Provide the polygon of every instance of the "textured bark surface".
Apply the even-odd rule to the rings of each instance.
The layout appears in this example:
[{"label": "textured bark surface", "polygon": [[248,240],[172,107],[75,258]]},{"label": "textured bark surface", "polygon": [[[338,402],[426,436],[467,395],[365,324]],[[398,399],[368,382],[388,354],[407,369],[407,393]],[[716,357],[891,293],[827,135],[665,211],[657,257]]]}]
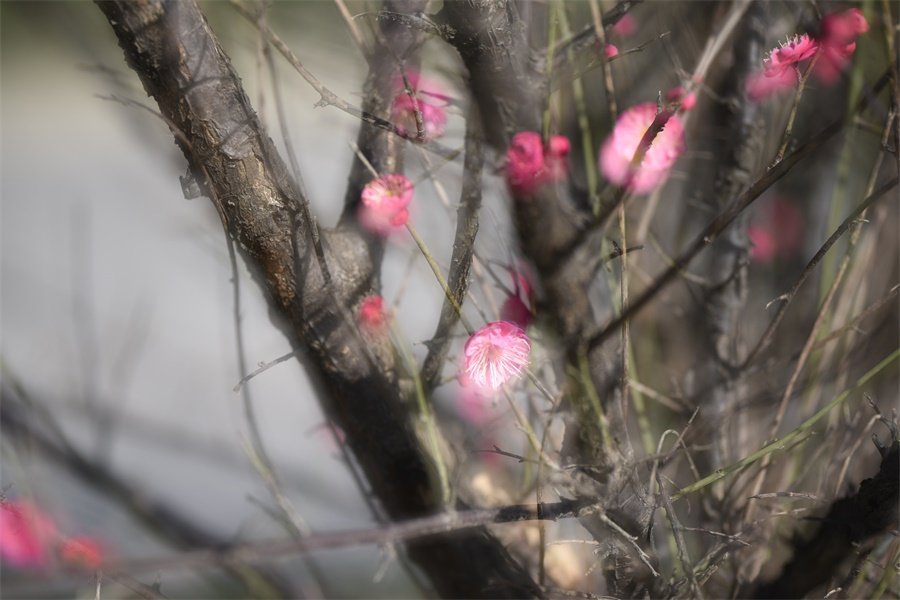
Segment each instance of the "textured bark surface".
[{"label": "textured bark surface", "polygon": [[[118,38],[127,59],[168,121],[202,191],[212,199],[230,236],[234,238],[269,299],[275,318],[287,322],[287,334],[293,345],[306,348],[312,371],[321,387],[323,408],[345,432],[348,443],[366,475],[374,493],[390,517],[397,519],[433,514],[442,508],[430,458],[414,432],[411,415],[399,387],[390,350],[369,347],[362,339],[350,315],[362,297],[373,291],[378,247],[344,219],[336,232],[323,232],[322,239],[331,280],[328,286],[314,253],[302,198],[253,110],[230,63],[195,2],[145,1],[99,2]],[[529,597],[540,593],[528,575],[483,527],[468,531],[419,539],[406,544],[411,558],[425,571],[440,595],[456,597]],[[380,170],[396,168],[398,138],[386,132],[376,133],[363,126],[359,144]],[[368,81],[367,86],[379,85],[367,107],[377,114],[386,112],[385,84]],[[357,169],[352,174],[347,198],[354,199],[365,182]],[[413,43],[397,32],[398,44]],[[375,58],[373,70],[385,70]]]}]

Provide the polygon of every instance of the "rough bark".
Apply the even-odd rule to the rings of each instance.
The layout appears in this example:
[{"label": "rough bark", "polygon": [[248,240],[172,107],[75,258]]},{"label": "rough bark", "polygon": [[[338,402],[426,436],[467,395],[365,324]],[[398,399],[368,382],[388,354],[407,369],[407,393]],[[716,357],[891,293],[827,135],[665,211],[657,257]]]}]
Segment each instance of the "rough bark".
[{"label": "rough bark", "polygon": [[[365,294],[373,292],[378,248],[346,222],[335,232],[323,232],[322,239],[331,282],[327,286],[313,249],[302,197],[254,112],[227,57],[195,2],[123,1],[98,3],[116,33],[128,62],[167,119],[201,189],[213,200],[229,235],[234,238],[269,299],[274,317],[287,323],[286,332],[293,345],[307,349],[308,365],[322,389],[320,396],[324,409],[345,431],[349,445],[388,515],[395,519],[429,515],[442,509],[430,459],[415,433],[411,417],[397,382],[392,352],[366,345],[349,315]],[[456,597],[529,597],[540,593],[528,575],[483,527],[468,531],[419,539],[406,544],[410,557],[426,572],[440,595]],[[375,166],[391,170],[390,149],[381,146],[394,142],[378,136],[370,143],[361,131],[360,140],[365,152],[386,162]]]}]

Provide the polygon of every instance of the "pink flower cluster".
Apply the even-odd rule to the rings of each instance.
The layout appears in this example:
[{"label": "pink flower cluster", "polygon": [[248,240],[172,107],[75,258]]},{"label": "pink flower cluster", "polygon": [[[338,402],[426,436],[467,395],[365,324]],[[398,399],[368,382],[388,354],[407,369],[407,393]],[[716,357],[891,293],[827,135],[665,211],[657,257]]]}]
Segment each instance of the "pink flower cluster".
[{"label": "pink flower cluster", "polygon": [[413,193],[413,183],[402,174],[390,174],[378,177],[365,185],[361,195],[361,203],[359,209],[358,216],[360,224],[371,232],[383,236],[389,234],[394,227],[398,227],[406,224],[409,217],[408,207],[412,199]]},{"label": "pink flower cluster", "polygon": [[60,561],[68,565],[89,570],[96,570],[103,563],[103,550],[98,541],[90,537],[80,536],[66,538],[60,534],[53,519],[32,503],[25,500],[0,501],[0,558],[15,568],[26,569],[41,569],[49,564],[54,551]]},{"label": "pink flower cluster", "polygon": [[441,92],[438,85],[429,81],[414,71],[408,71],[405,78],[413,92],[407,90],[403,77],[399,74],[395,76],[392,83],[394,95],[391,108],[391,119],[399,135],[421,142],[427,142],[443,135],[446,125],[446,116],[445,107],[449,98]]},{"label": "pink flower cluster", "polygon": [[868,31],[868,23],[860,10],[854,8],[843,12],[826,15],[823,19],[820,35],[814,39],[805,34],[795,36],[771,51],[764,60],[763,69],[751,75],[746,82],[746,90],[750,100],[760,100],[782,90],[789,89],[795,86],[799,79],[798,66],[804,61],[816,57],[814,75],[824,84],[831,85],[837,82],[841,73],[848,67],[850,59],[856,48],[856,39],[859,35]]},{"label": "pink flower cluster", "polygon": [[[685,149],[683,124],[679,116],[666,111],[657,114],[656,103],[648,102],[631,107],[621,114],[617,120],[612,133],[602,145],[598,167],[605,178],[615,185],[626,188],[636,194],[646,194],[660,186],[667,178],[672,166]],[[642,144],[649,145],[645,150],[643,158],[637,165],[634,160]],[[652,139],[644,139],[653,126],[662,127]]]},{"label": "pink flower cluster", "polygon": [[531,131],[523,131],[514,135],[506,154],[506,180],[514,196],[528,196],[536,192],[542,185],[563,180],[566,176],[566,159],[571,149],[570,141],[565,136],[553,135],[545,148],[539,133]]},{"label": "pink flower cluster", "polygon": [[519,325],[505,321],[496,321],[485,325],[470,336],[464,347],[462,382],[466,387],[471,386],[481,393],[493,393],[520,374],[527,364],[531,345],[528,337]]}]

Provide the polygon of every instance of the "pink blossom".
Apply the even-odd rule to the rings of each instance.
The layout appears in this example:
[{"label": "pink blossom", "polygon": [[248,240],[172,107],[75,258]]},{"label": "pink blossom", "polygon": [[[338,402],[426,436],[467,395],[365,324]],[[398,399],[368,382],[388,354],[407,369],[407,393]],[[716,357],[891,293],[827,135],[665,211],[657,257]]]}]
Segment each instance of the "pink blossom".
[{"label": "pink blossom", "polygon": [[533,304],[533,292],[532,287],[524,272],[510,269],[510,273],[513,279],[514,289],[512,293],[508,295],[501,308],[500,315],[501,320],[510,322],[518,325],[524,329],[529,325],[534,316],[532,309],[530,308]]},{"label": "pink blossom", "polygon": [[615,45],[607,43],[605,46],[604,51],[606,58],[611,58],[619,54],[619,50]]},{"label": "pink blossom", "polygon": [[48,563],[48,550],[58,533],[53,519],[27,500],[13,500],[0,503],[0,558],[17,568],[41,568]]},{"label": "pink blossom", "polygon": [[467,340],[464,349],[463,382],[470,385],[483,392],[494,392],[519,374],[527,366],[530,349],[530,341],[522,328],[515,324],[505,321],[497,321],[487,324],[478,330]]},{"label": "pink blossom", "polygon": [[827,85],[831,85],[837,82],[841,74],[847,67],[856,48],[856,39],[860,33],[865,33],[870,28],[867,21],[859,9],[854,8],[840,13],[834,13],[827,15],[823,18],[819,42],[821,50],[816,64],[814,73],[818,79]]},{"label": "pink blossom", "polygon": [[61,543],[59,550],[60,559],[66,564],[73,567],[93,571],[99,569],[104,560],[104,551],[102,546],[98,540],[87,536],[76,536],[78,537],[68,538]]},{"label": "pink blossom", "polygon": [[777,253],[776,243],[771,231],[763,227],[755,225],[750,225],[747,231],[750,242],[751,242],[750,255],[751,260],[764,263],[769,262],[774,259]]},{"label": "pink blossom", "polygon": [[748,235],[752,243],[750,254],[751,259],[758,262],[769,262],[776,258],[790,258],[796,255],[801,246],[803,239],[803,216],[794,204],[785,198],[777,198],[762,209],[761,214],[748,229]]},{"label": "pink blossom", "polygon": [[387,235],[393,227],[401,226],[407,223],[409,216],[407,207],[411,202],[413,194],[413,183],[402,174],[390,174],[381,176],[366,184],[361,195],[361,203],[358,216],[361,224],[371,232],[381,235]]},{"label": "pink blossom", "polygon": [[792,88],[797,85],[798,80],[796,74],[790,70],[785,70],[780,75],[768,77],[763,70],[751,74],[748,78],[745,84],[746,93],[748,98],[753,101],[759,101],[782,90]]},{"label": "pink blossom", "polygon": [[483,426],[489,421],[491,416],[488,407],[490,400],[480,393],[478,389],[471,385],[465,385],[461,387],[459,399],[457,403],[457,409],[460,417],[465,421],[476,426]]},{"label": "pink blossom", "polygon": [[[620,115],[611,134],[604,143],[601,149],[599,164],[602,174],[615,185],[628,188],[634,193],[645,194],[659,187],[666,179],[673,164],[685,149],[683,126],[679,116],[664,112],[658,115],[656,105],[650,101],[631,107]],[[664,123],[662,128],[652,140],[639,166],[631,164],[645,136],[654,124]]]},{"label": "pink blossom", "polygon": [[799,80],[799,74],[797,70],[799,63],[812,57],[819,49],[819,45],[807,35],[803,34],[790,39],[771,51],[763,62],[763,69],[750,75],[745,84],[745,88],[748,98],[753,101],[758,101],[783,90],[795,87]]},{"label": "pink blossom", "polygon": [[[445,107],[448,97],[440,91],[440,86],[428,80],[415,71],[408,71],[405,78],[413,92],[407,90],[402,75],[397,74],[392,81],[394,95],[391,108],[391,118],[399,135],[419,141],[430,141],[444,134],[446,123]],[[419,124],[417,120],[417,111],[422,125],[422,139],[419,138]]]},{"label": "pink blossom", "polygon": [[611,29],[612,33],[623,38],[633,35],[637,30],[637,20],[630,14],[624,14]]},{"label": "pink blossom", "polygon": [[769,77],[776,77],[782,75],[784,71],[813,56],[818,49],[818,45],[805,34],[792,37],[777,48],[772,50],[769,55],[764,61],[764,74]]},{"label": "pink blossom", "polygon": [[364,332],[375,333],[384,331],[389,321],[389,315],[385,312],[383,298],[379,295],[370,295],[363,299],[359,308],[358,315],[359,325]]},{"label": "pink blossom", "polygon": [[678,104],[683,111],[691,111],[696,104],[697,100],[696,92],[692,92],[685,94],[685,91],[683,87],[679,85],[671,89],[666,95],[667,101]]},{"label": "pink blossom", "polygon": [[569,140],[563,136],[552,135],[546,150],[539,134],[530,130],[514,134],[507,152],[506,159],[506,177],[508,185],[516,196],[533,194],[543,184],[563,180],[566,175],[566,160],[571,148]]}]

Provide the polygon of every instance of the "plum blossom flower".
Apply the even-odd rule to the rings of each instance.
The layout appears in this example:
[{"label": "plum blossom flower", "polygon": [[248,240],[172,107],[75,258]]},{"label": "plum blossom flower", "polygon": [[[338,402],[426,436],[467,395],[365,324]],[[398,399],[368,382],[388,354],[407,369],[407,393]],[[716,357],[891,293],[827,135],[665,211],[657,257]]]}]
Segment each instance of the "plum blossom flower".
[{"label": "plum blossom flower", "polygon": [[617,47],[613,44],[607,43],[605,46],[604,51],[606,58],[611,58],[618,55],[619,51]]},{"label": "plum blossom flower", "polygon": [[389,321],[389,314],[385,311],[383,298],[379,295],[370,295],[363,299],[358,310],[358,319],[360,328],[365,332],[370,333],[384,332]]},{"label": "plum blossom flower", "polygon": [[626,14],[621,17],[611,29],[612,33],[624,38],[633,35],[637,30],[637,20],[630,14]]},{"label": "plum blossom flower", "polygon": [[764,60],[762,70],[752,73],[748,78],[745,84],[745,89],[749,99],[757,101],[783,90],[795,87],[799,79],[797,69],[799,64],[815,55],[819,48],[818,43],[807,35],[803,34],[794,36],[771,51]]},{"label": "plum blossom flower", "polygon": [[23,568],[40,568],[46,565],[49,559],[49,550],[57,535],[57,529],[53,519],[32,503],[25,500],[0,501],[0,558],[14,567]]},{"label": "plum blossom flower", "polygon": [[693,109],[697,101],[697,97],[695,92],[686,93],[686,92],[683,86],[680,85],[673,88],[667,92],[666,99],[671,103],[678,104],[682,110],[689,111]]},{"label": "plum blossom flower", "polygon": [[521,373],[527,364],[531,345],[528,337],[519,325],[504,321],[497,321],[485,325],[470,336],[464,347],[464,356],[462,377],[464,385],[471,385],[482,392],[494,392]]},{"label": "plum blossom flower", "polygon": [[[631,107],[620,115],[611,134],[604,143],[601,149],[599,167],[604,177],[617,186],[626,187],[635,193],[646,194],[660,186],[666,179],[673,164],[685,149],[683,124],[678,116],[667,112],[657,113],[656,103],[648,102]],[[652,140],[639,165],[631,164],[648,131],[655,124],[662,127]]]},{"label": "plum blossom flower", "polygon": [[102,565],[104,558],[104,551],[102,546],[99,541],[91,537],[85,536],[76,536],[65,540],[60,544],[59,551],[59,555],[62,562],[73,567],[80,568],[93,571],[98,569]]},{"label": "plum blossom flower", "polygon": [[386,235],[395,227],[401,226],[407,223],[409,216],[408,206],[412,200],[413,192],[413,183],[402,174],[390,174],[381,176],[366,184],[361,195],[361,203],[358,215],[360,223],[368,230],[379,235]]},{"label": "plum blossom flower", "polygon": [[531,306],[533,305],[533,288],[528,278],[523,271],[510,268],[510,273],[513,279],[513,292],[508,295],[501,308],[500,313],[501,320],[511,322],[525,329],[530,323],[534,316]]},{"label": "plum blossom flower", "polygon": [[566,175],[566,160],[571,148],[570,142],[565,136],[552,135],[546,149],[539,133],[531,131],[523,131],[514,135],[506,154],[506,180],[515,196],[531,195],[544,184],[563,180]]},{"label": "plum blossom flower", "polygon": [[796,206],[785,198],[778,198],[763,210],[761,216],[748,227],[748,236],[751,242],[750,259],[756,262],[765,263],[770,262],[776,258],[790,258],[796,255],[801,246],[803,239],[803,216]]},{"label": "plum blossom flower", "polygon": [[827,85],[835,84],[849,64],[850,59],[856,48],[856,39],[859,35],[868,31],[869,27],[868,23],[861,11],[855,7],[846,11],[826,15],[823,19],[819,40],[820,52],[815,68],[814,73],[818,79]]},{"label": "plum blossom flower", "polygon": [[[428,80],[415,71],[406,72],[406,82],[399,73],[392,81],[393,95],[391,110],[391,119],[400,135],[410,139],[427,142],[443,135],[446,125],[446,116],[445,107],[448,97],[440,91],[440,86]],[[417,118],[421,118],[422,137],[419,139],[419,124]],[[407,81],[412,91],[406,90]]]}]

